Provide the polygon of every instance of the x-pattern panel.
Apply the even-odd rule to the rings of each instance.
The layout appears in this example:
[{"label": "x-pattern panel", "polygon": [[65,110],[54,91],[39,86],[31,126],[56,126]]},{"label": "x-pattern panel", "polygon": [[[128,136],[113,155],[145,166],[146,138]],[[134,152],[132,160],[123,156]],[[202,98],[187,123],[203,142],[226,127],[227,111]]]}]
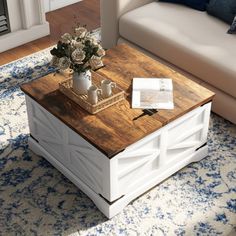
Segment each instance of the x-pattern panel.
[{"label": "x-pattern panel", "polygon": [[122,194],[133,189],[136,185],[140,184],[140,180],[142,180],[146,175],[150,175],[152,171],[156,170],[158,167],[160,151],[160,143],[159,134],[146,141],[142,142],[138,145],[134,146],[131,150],[127,150],[123,153],[117,158],[118,180],[119,189],[119,193]]},{"label": "x-pattern panel", "polygon": [[70,151],[70,163],[74,173],[81,179],[90,186],[98,193],[102,193],[102,170],[97,164],[92,161],[91,162],[92,157],[96,156],[96,152],[95,154],[91,149],[83,147],[71,145],[69,149]]}]

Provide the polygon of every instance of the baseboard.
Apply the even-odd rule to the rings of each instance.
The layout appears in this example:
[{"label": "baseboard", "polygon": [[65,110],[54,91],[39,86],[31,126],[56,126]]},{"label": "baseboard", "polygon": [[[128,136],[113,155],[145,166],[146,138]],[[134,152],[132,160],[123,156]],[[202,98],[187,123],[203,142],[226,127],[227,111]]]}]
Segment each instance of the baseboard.
[{"label": "baseboard", "polygon": [[26,43],[37,39],[45,36],[50,34],[49,25],[47,21],[46,23],[39,25],[32,26],[32,27],[28,29],[24,29],[7,34],[0,37],[0,52],[2,52],[21,45]]}]

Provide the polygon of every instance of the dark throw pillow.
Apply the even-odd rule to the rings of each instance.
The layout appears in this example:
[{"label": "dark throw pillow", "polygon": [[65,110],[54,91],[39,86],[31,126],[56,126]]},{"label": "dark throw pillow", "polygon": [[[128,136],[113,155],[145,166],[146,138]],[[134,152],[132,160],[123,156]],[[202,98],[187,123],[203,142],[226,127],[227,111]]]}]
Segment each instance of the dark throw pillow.
[{"label": "dark throw pillow", "polygon": [[206,5],[208,1],[206,0],[186,0],[184,1],[185,5],[186,5],[194,9],[201,11],[205,11],[206,9]]},{"label": "dark throw pillow", "polygon": [[230,34],[236,34],[236,14],[230,28],[227,33]]},{"label": "dark throw pillow", "polygon": [[206,5],[209,0],[158,0],[161,2],[167,2],[181,4],[185,5],[197,10],[201,11],[205,11],[206,9]]},{"label": "dark throw pillow", "polygon": [[236,14],[236,0],[210,0],[208,5],[207,6],[207,13],[218,18],[224,21],[229,24],[231,24]]}]

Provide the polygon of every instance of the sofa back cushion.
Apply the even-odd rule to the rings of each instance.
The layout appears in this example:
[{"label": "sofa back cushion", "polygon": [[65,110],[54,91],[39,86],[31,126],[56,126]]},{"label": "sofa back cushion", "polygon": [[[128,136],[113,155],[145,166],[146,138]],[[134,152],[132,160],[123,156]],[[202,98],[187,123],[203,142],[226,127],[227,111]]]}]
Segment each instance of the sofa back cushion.
[{"label": "sofa back cushion", "polygon": [[236,14],[236,0],[210,0],[208,5],[207,6],[207,12],[211,15],[216,17],[224,21],[229,24],[232,24],[234,18]]},{"label": "sofa back cushion", "polygon": [[162,2],[167,2],[181,4],[185,5],[197,10],[204,11],[206,10],[206,4],[210,1],[208,0],[158,0]]}]

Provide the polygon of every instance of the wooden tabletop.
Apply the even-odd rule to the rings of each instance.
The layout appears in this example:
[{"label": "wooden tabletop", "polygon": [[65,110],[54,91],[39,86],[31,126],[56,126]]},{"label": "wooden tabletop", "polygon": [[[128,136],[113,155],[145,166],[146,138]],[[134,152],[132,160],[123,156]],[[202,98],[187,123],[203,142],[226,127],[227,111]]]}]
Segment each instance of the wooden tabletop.
[{"label": "wooden tabletop", "polygon": [[[66,79],[63,76],[51,74],[20,86],[24,92],[51,113],[80,135],[103,153],[110,159],[115,155],[123,150],[128,146],[143,138],[147,135],[157,130],[163,126],[195,108],[212,100],[214,93],[187,78],[166,66],[156,61],[124,44],[120,45],[107,51],[104,61],[105,66],[96,72],[104,76],[117,83],[127,93],[127,99],[94,115],[91,115],[64,95],[58,89],[58,83]],[[144,112],[140,109],[131,109],[132,81],[133,77],[165,77],[172,78],[174,91],[174,110],[160,110],[155,114],[151,116],[146,115],[136,120],[132,120]]]}]

